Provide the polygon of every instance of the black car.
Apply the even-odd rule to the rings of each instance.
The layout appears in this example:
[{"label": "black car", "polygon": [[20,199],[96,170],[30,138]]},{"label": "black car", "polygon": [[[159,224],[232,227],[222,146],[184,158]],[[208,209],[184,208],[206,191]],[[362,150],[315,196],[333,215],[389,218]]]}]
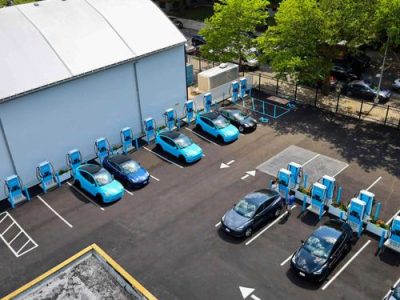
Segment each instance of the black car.
[{"label": "black car", "polygon": [[184,27],[182,22],[175,17],[169,16],[169,18],[174,24],[178,29],[183,29]]},{"label": "black car", "polygon": [[330,74],[336,78],[337,80],[344,81],[351,81],[357,79],[357,75],[353,72],[352,68],[346,65],[342,64],[334,64],[332,67]]},{"label": "black car", "polygon": [[243,133],[244,132],[254,131],[257,127],[257,121],[248,114],[241,110],[235,107],[223,107],[219,109],[220,113],[229,120],[232,124],[238,128],[239,132]]},{"label": "black car", "polygon": [[339,220],[333,220],[315,230],[305,242],[302,242],[302,246],[294,253],[291,259],[291,267],[293,271],[301,277],[313,281],[324,281],[329,274],[342,257],[348,253],[351,249],[351,244],[353,237],[353,233],[349,224]]},{"label": "black car", "polygon": [[[353,96],[364,99],[369,100],[374,100],[375,98],[378,94],[378,88],[372,83],[367,82],[363,80],[359,80],[351,82],[350,83],[344,86],[344,93],[349,96]],[[381,89],[379,92],[379,100],[381,101],[385,101],[389,100],[391,96],[391,92],[389,90],[385,89]]]},{"label": "black car", "polygon": [[400,300],[400,282],[398,281],[384,297],[383,300]]},{"label": "black car", "polygon": [[278,217],[280,214],[284,205],[284,200],[277,191],[269,189],[261,189],[247,195],[236,204],[222,217],[221,221],[222,229],[227,233],[234,236],[239,237],[243,236],[248,237],[252,235],[253,231],[271,217]]},{"label": "black car", "polygon": [[193,35],[191,39],[191,44],[196,47],[206,44],[206,42],[203,36],[199,35]]},{"label": "black car", "polygon": [[150,175],[148,171],[142,167],[141,167],[139,163],[131,159],[126,155],[113,155],[106,157],[103,161],[103,167],[112,174],[113,174],[115,178],[125,186],[132,188],[139,188],[144,186],[148,184],[150,180]]}]

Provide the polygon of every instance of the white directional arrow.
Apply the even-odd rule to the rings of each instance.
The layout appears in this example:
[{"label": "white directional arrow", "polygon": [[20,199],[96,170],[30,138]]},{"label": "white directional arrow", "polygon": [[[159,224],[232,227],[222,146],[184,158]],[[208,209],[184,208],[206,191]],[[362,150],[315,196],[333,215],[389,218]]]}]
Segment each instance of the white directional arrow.
[{"label": "white directional arrow", "polygon": [[221,163],[220,168],[220,169],[229,168],[230,166],[224,163]]},{"label": "white directional arrow", "polygon": [[245,299],[250,295],[252,296],[249,297],[252,298],[254,300],[261,300],[260,298],[253,294],[254,295],[251,295],[255,290],[256,289],[250,288],[239,286],[240,291],[244,300]]},{"label": "white directional arrow", "polygon": [[256,173],[256,170],[251,170],[253,171],[248,171],[245,173],[254,177]]}]

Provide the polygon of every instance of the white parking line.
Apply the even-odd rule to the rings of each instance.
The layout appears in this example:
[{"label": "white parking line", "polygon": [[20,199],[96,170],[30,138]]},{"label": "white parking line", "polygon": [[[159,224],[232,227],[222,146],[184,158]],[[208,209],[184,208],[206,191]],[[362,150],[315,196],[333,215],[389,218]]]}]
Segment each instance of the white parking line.
[{"label": "white parking line", "polygon": [[132,192],[124,188],[125,192],[132,196],[134,195]]},{"label": "white parking line", "polygon": [[144,146],[143,148],[148,151],[152,153],[162,159],[182,169],[183,169],[183,166],[180,165],[164,157],[150,149]]},{"label": "white parking line", "polygon": [[[247,246],[251,243],[266,231],[274,225],[279,221],[285,216],[289,213],[287,211],[284,213],[271,223],[260,232],[251,239],[244,244]],[[291,210],[295,208],[296,206],[297,205],[293,205],[291,208]]]},{"label": "white parking line", "polygon": [[221,224],[221,222],[217,222],[219,223],[215,224],[215,227],[219,227]]},{"label": "white parking line", "polygon": [[185,127],[185,129],[191,132],[199,137],[204,140],[215,145],[219,146],[218,144],[210,140],[196,132],[189,128]]},{"label": "white parking line", "polygon": [[156,177],[152,175],[150,175],[150,177],[159,182],[161,180]]},{"label": "white parking line", "polygon": [[[388,299],[388,297],[392,290],[392,288],[389,290],[388,291],[382,299],[383,300]],[[400,277],[396,282],[396,283],[392,285],[392,287],[396,287],[400,282]]]},{"label": "white parking line", "polygon": [[73,225],[71,224],[65,219],[56,211],[40,196],[38,194],[37,198],[44,204],[58,217],[68,226],[71,228],[73,228]]},{"label": "white parking line", "polygon": [[291,254],[291,255],[280,264],[280,266],[284,266],[292,257],[294,253]]},{"label": "white parking line", "polygon": [[94,201],[91,199],[85,194],[77,188],[74,186],[69,182],[67,182],[68,185],[83,196],[83,197],[89,201],[94,205],[100,209],[100,210],[105,211],[105,209],[99,205]]},{"label": "white parking line", "polygon": [[377,183],[382,179],[382,176],[381,176],[375,180],[366,190],[368,191]]},{"label": "white parking line", "polygon": [[400,211],[400,210],[396,212],[386,223],[386,225],[389,225],[392,220],[398,215],[399,215]]},{"label": "white parking line", "polygon": [[316,154],[316,155],[304,163],[302,166],[303,167],[319,156],[320,156],[320,154]]},{"label": "white parking line", "polygon": [[344,167],[333,176],[334,178],[342,172],[347,168],[350,166],[348,165],[347,163],[345,167]]},{"label": "white parking line", "polygon": [[368,240],[346,263],[328,282],[322,287],[322,290],[325,290],[348,266],[366,247],[370,244],[371,240]]}]

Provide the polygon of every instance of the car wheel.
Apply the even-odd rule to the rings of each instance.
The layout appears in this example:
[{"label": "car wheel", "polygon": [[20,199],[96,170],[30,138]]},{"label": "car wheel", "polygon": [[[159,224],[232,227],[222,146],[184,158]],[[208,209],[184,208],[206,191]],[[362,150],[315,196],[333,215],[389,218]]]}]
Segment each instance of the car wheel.
[{"label": "car wheel", "polygon": [[75,180],[74,184],[77,188],[81,188],[81,184],[79,180]]},{"label": "car wheel", "polygon": [[241,124],[239,127],[239,132],[242,133],[244,132],[244,128]]},{"label": "car wheel", "polygon": [[347,96],[351,96],[352,94],[352,92],[351,91],[347,91],[346,94]]},{"label": "car wheel", "polygon": [[217,138],[218,141],[222,143],[224,142],[224,140],[222,136],[220,135],[218,135]]},{"label": "car wheel", "polygon": [[97,194],[96,197],[95,197],[98,202],[103,202],[103,196],[101,194]]},{"label": "car wheel", "polygon": [[253,232],[251,231],[253,231],[251,227],[247,228],[245,231],[245,235],[246,237],[250,237],[251,236]]},{"label": "car wheel", "polygon": [[186,160],[184,156],[183,155],[179,155],[178,159],[182,162],[185,163],[186,163]]},{"label": "car wheel", "polygon": [[279,216],[281,213],[281,207],[279,207],[275,210],[274,215],[275,218],[279,217]]}]

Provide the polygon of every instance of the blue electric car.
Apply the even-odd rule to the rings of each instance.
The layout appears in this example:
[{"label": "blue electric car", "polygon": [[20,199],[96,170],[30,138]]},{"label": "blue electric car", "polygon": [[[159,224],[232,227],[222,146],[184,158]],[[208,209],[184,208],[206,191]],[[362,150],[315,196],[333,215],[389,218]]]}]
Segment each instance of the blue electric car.
[{"label": "blue electric car", "polygon": [[74,175],[75,185],[79,188],[81,188],[87,192],[94,197],[99,201],[106,203],[114,202],[122,198],[124,194],[124,188],[121,183],[114,179],[112,175],[108,171],[101,167],[97,165],[91,164],[85,164],[76,168]]},{"label": "blue electric car", "polygon": [[222,115],[218,112],[207,112],[209,113],[197,114],[196,119],[196,126],[200,127],[204,131],[217,138],[221,142],[230,142],[234,141],[239,138],[239,133],[238,129],[234,126],[230,124],[229,120],[228,120]]},{"label": "blue electric car", "polygon": [[144,168],[137,162],[133,160],[126,155],[119,154],[106,157],[103,161],[103,167],[112,174],[114,175],[115,179],[130,188],[140,188],[148,184],[150,179],[150,175],[148,171]]},{"label": "blue electric car", "polygon": [[192,163],[201,159],[203,154],[202,149],[190,139],[190,138],[183,134],[175,131],[161,131],[156,136],[156,144],[160,146],[162,150],[174,156],[187,163]]}]

